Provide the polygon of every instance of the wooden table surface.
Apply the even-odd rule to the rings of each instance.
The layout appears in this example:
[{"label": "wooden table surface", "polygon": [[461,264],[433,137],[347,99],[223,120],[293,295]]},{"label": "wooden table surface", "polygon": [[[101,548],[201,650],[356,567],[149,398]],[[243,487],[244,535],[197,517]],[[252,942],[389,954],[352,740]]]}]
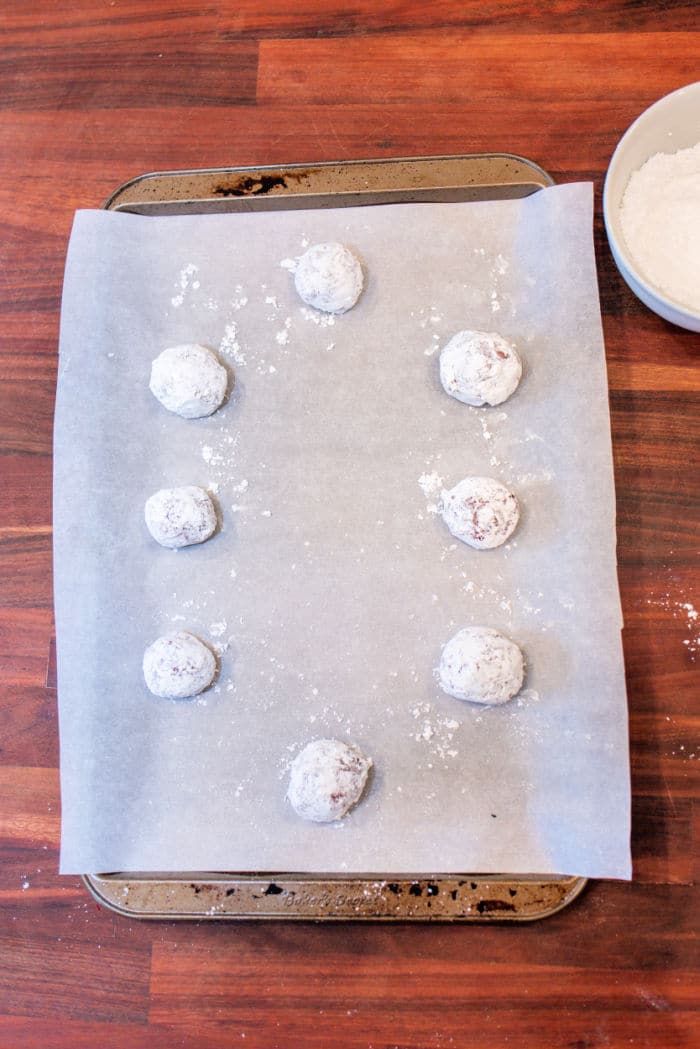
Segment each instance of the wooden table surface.
[{"label": "wooden table surface", "polygon": [[[623,1046],[688,1047],[700,1045],[698,954],[699,623],[695,588],[698,534],[698,335],[672,327],[646,310],[628,291],[611,261],[600,214],[600,193],[608,160],[621,133],[648,104],[700,74],[698,11],[692,0],[550,0],[353,0],[203,0],[199,3],[151,0],[9,0],[0,6],[0,204],[0,684],[0,1045],[11,1047],[200,1047],[388,1049]],[[91,901],[78,878],[57,876],[60,804],[51,581],[51,452],[60,296],[65,252],[74,208],[99,206],[114,186],[146,170],[508,150],[536,160],[559,181],[594,180],[597,194],[596,241],[608,365],[618,508],[619,561],[631,734],[634,881],[597,882],[569,909],[540,923],[518,926],[268,923],[145,924],[114,916]]]}]

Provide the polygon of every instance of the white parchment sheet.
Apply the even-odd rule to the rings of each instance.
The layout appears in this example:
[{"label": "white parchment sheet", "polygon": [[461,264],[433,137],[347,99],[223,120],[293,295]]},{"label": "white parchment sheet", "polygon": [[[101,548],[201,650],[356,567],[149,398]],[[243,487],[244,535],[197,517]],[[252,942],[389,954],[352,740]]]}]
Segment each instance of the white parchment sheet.
[{"label": "white parchment sheet", "polygon": [[[523,201],[411,205],[216,216],[154,218],[85,210],[76,215],[65,275],[55,433],[55,576],[63,815],[61,871],[257,871],[409,873],[490,872],[630,877],[627,718],[615,552],[615,513],[606,376],[592,241],[592,186],[573,184],[544,190]],[[370,787],[362,803],[340,825],[305,824],[285,801],[289,762],[308,741],[325,735],[356,742],[375,761]],[[497,627],[522,646],[529,666],[523,693],[505,707],[488,709],[443,695],[434,678],[443,643],[468,623]],[[474,410],[446,396],[438,380],[438,350],[457,329],[495,330],[517,343],[526,364],[521,386],[504,406]],[[236,379],[228,404],[207,420],[184,420],[164,410],[147,388],[151,361],[165,346],[200,341],[217,351]],[[492,475],[511,486],[522,504],[522,522],[508,545],[492,551],[475,551],[451,538],[436,510],[439,492],[469,474]],[[144,687],[142,652],[159,634],[187,628],[218,647],[221,665],[216,686],[189,703],[156,699]],[[304,307],[294,290],[291,266],[309,244],[342,240],[362,258],[367,288],[355,309],[334,319]],[[175,552],[158,547],[144,527],[143,504],[156,489],[185,484],[208,487],[221,508],[221,530],[209,543]]]}]

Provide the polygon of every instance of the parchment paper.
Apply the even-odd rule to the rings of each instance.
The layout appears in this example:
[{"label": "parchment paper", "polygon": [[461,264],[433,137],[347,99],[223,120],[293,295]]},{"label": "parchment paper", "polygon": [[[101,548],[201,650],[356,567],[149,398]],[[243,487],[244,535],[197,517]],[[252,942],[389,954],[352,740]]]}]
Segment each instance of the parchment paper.
[{"label": "parchment paper", "polygon": [[[606,377],[593,251],[591,185],[564,185],[515,202],[404,205],[248,215],[155,218],[87,211],[76,214],[65,274],[55,432],[55,576],[63,815],[61,871],[225,870],[402,873],[478,872],[551,873],[630,877],[627,716],[616,574],[614,500]],[[367,797],[341,825],[312,825],[299,819],[285,800],[289,761],[308,741],[325,735],[354,741],[374,760]],[[434,678],[443,643],[467,624],[493,625],[521,644],[529,665],[523,694],[505,706],[490,710],[443,695]],[[446,396],[438,380],[438,348],[464,326],[498,331],[521,347],[525,375],[517,393],[500,408],[472,409]],[[236,375],[229,403],[207,420],[187,421],[165,411],[147,389],[151,360],[165,347],[184,342],[209,344]],[[470,474],[489,474],[511,485],[522,505],[522,523],[506,547],[478,552],[452,539],[435,510],[440,491]],[[216,686],[190,703],[156,699],[146,690],[141,669],[143,650],[159,633],[189,629],[219,647],[221,666]],[[289,268],[307,245],[339,239],[358,251],[368,280],[358,307],[335,320],[301,306]],[[171,553],[152,541],[143,522],[143,503],[156,489],[182,484],[208,486],[221,507],[221,532],[204,545]]]}]

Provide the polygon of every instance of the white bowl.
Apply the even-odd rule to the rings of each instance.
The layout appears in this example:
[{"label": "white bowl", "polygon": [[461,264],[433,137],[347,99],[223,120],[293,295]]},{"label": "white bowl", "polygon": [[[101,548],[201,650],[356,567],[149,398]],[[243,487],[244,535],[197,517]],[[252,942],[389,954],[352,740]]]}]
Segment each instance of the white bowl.
[{"label": "white bowl", "polygon": [[604,220],[612,254],[623,278],[637,297],[659,316],[681,327],[694,331],[700,331],[700,313],[672,299],[643,276],[630,255],[622,233],[620,214],[621,202],[631,175],[656,153],[671,153],[695,146],[700,140],[700,81],[686,86],[662,98],[642,113],[629,128],[620,141],[612,157],[605,181],[603,197]]}]

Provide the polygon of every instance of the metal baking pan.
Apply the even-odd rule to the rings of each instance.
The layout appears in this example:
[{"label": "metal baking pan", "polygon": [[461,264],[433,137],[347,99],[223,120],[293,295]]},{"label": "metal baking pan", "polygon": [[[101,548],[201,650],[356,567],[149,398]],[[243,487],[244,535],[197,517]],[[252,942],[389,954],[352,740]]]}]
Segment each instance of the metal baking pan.
[{"label": "metal baking pan", "polygon": [[[121,873],[84,875],[85,884],[96,900],[120,915],[143,919],[219,920],[248,919],[475,921],[528,921],[553,915],[581,894],[587,879],[575,877],[464,874],[399,876],[387,874],[348,877],[290,873],[220,872],[168,874]],[[554,183],[550,176],[533,162],[511,154],[473,154],[461,156],[412,158],[150,173],[138,177],[117,188],[104,205],[106,209],[148,215],[173,215],[352,206],[413,202],[456,202],[523,198]]]},{"label": "metal baking pan", "polygon": [[131,918],[172,920],[241,919],[350,920],[373,921],[391,920],[434,921],[529,921],[553,915],[578,897],[586,883],[584,878],[453,875],[406,878],[284,874],[228,874],[219,872],[175,875],[135,874],[87,875],[83,879],[95,900],[117,913]]}]

